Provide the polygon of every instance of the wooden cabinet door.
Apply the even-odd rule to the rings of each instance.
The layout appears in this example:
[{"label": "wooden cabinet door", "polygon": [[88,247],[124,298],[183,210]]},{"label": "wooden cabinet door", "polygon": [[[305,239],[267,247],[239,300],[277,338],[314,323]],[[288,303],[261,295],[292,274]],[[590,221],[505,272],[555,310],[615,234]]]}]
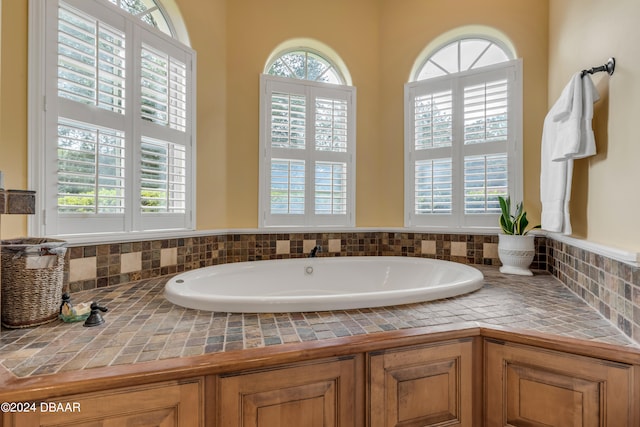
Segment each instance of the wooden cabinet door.
[{"label": "wooden cabinet door", "polygon": [[4,427],[69,426],[98,427],[120,427],[125,426],[148,427],[154,426],[163,427],[189,427],[204,426],[203,409],[203,383],[200,379],[191,381],[161,383],[145,386],[117,389],[103,392],[66,396],[35,403],[36,412],[5,414]]},{"label": "wooden cabinet door", "polygon": [[362,369],[361,356],[351,356],[346,358],[315,361],[307,363],[268,368],[258,371],[251,371],[219,376],[216,389],[216,398],[218,426],[269,427],[312,427],[353,426],[362,425],[362,393],[357,389],[362,380],[359,373]]},{"label": "wooden cabinet door", "polygon": [[513,344],[485,340],[485,425],[493,426],[535,427],[539,426],[578,427],[600,426],[621,427],[634,425],[633,414],[633,366],[603,360]]},{"label": "wooden cabinet door", "polygon": [[394,349],[371,353],[369,359],[369,407],[371,427],[412,426],[472,426],[473,403],[472,399],[473,381],[473,347],[471,338],[457,341]]}]

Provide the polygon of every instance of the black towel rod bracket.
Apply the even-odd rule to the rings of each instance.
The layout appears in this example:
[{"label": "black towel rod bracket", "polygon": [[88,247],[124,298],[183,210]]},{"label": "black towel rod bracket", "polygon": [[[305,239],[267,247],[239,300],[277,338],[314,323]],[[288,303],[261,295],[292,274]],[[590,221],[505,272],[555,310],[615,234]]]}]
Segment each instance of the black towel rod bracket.
[{"label": "black towel rod bracket", "polygon": [[587,74],[593,74],[597,72],[599,72],[606,71],[610,76],[614,74],[615,69],[616,61],[615,63],[615,58],[611,57],[606,64],[586,70],[582,70],[581,75],[581,77],[583,77]]}]

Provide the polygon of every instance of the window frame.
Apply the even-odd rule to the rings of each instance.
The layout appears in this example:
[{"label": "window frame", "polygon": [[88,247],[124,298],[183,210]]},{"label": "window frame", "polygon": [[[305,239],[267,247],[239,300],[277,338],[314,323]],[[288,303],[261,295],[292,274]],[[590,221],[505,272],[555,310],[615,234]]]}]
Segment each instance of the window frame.
[{"label": "window frame", "polygon": [[[353,227],[355,223],[355,166],[356,134],[355,123],[356,101],[356,88],[352,86],[331,84],[262,74],[260,78],[260,109],[259,204],[259,228],[312,226],[317,227]],[[275,89],[306,96],[308,108],[306,116],[306,136],[304,149],[272,148],[270,133],[270,104],[271,94]],[[292,156],[285,159],[305,160],[305,214],[271,214],[271,166],[273,153],[286,155],[287,150]],[[314,95],[324,95],[347,100],[348,105],[347,144],[346,151],[342,153],[315,150],[313,123],[314,106],[312,101]],[[336,161],[346,163],[347,172],[346,205],[346,215],[316,214],[313,209],[314,187],[315,178],[312,173],[316,169],[308,166],[319,161]]]},{"label": "window frame", "polygon": [[[502,72],[509,81],[509,131],[505,149],[508,161],[508,194],[515,200],[522,200],[523,172],[522,145],[522,62],[519,58],[493,65],[413,82],[405,84],[404,103],[405,160],[404,187],[405,191],[404,200],[404,226],[410,228],[455,229],[461,231],[485,231],[489,229],[498,229],[498,214],[465,214],[464,209],[464,165],[465,155],[479,155],[493,152],[482,150],[488,147],[487,143],[471,144],[465,148],[463,138],[459,134],[464,124],[462,109],[464,81],[477,79],[482,82],[484,76],[499,76]],[[421,157],[416,154],[413,116],[415,95],[431,93],[439,89],[451,89],[453,93],[453,139],[450,150],[452,163],[452,200],[453,208],[451,214],[415,214],[415,162]],[[448,150],[435,148],[444,153]],[[421,73],[419,68],[414,75]],[[428,60],[422,60],[423,65]]]},{"label": "window frame", "polygon": [[[314,81],[319,83],[326,82],[317,78],[315,79],[309,79],[308,70],[309,56],[314,56],[319,58],[329,66],[319,77],[328,73],[326,71],[331,71],[340,82],[339,84],[345,85],[347,81],[341,69],[334,63],[332,59],[325,56],[321,51],[310,48],[293,47],[280,51],[278,55],[270,59],[267,63],[265,70],[267,75],[279,76],[285,78],[290,78],[293,80]],[[293,74],[290,76],[282,76],[274,74],[270,74],[269,71],[276,63],[284,57],[293,54],[304,54],[305,58],[305,76],[297,76]]]},{"label": "window frame", "polygon": [[[47,40],[57,40],[58,12],[59,1],[30,0],[29,24],[31,29],[29,39],[29,187],[36,190],[37,213],[29,219],[29,234],[37,236],[57,236],[68,240],[92,238],[97,241],[118,239],[133,232],[141,236],[153,236],[176,230],[193,230],[195,223],[196,125],[195,118],[196,94],[196,53],[190,48],[107,1],[63,0],[70,6],[107,21],[114,19],[122,22],[128,38],[125,45],[127,64],[126,118],[109,112],[105,115],[99,108],[78,106],[77,110],[85,110],[80,116],[90,118],[92,114],[105,117],[111,115],[114,123],[125,121],[119,128],[127,132],[125,162],[127,183],[125,187],[126,209],[123,219],[108,214],[96,215],[73,214],[69,216],[58,213],[56,180],[57,172],[57,123],[60,117],[59,100],[57,93],[57,47],[53,50]],[[187,70],[186,132],[182,132],[152,123],[146,123],[141,119],[140,82],[140,51],[143,43],[161,48],[164,53],[184,59]],[[187,152],[185,184],[186,190],[184,213],[145,214],[141,212],[138,179],[140,172],[140,145],[142,136],[183,145]],[[87,124],[104,125],[103,123],[87,120]]]}]

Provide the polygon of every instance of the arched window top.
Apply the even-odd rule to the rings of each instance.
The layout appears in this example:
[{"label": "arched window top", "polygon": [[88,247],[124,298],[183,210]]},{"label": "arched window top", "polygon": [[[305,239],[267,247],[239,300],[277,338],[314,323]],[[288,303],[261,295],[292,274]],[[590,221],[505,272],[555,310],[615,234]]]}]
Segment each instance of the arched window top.
[{"label": "arched window top", "polygon": [[144,22],[148,24],[171,37],[176,39],[189,46],[189,40],[184,23],[178,9],[173,0],[136,0],[107,0],[111,3],[117,6],[123,10],[139,18]]},{"label": "arched window top", "polygon": [[419,56],[411,74],[411,81],[418,81],[480,68],[491,65],[509,61],[516,58],[515,50],[506,36],[496,30],[486,27],[474,27],[460,28],[444,34],[432,42]]},{"label": "arched window top", "polygon": [[265,74],[297,79],[336,84],[351,85],[351,79],[345,65],[335,51],[320,42],[308,39],[295,39],[279,45],[270,56],[265,67]]}]

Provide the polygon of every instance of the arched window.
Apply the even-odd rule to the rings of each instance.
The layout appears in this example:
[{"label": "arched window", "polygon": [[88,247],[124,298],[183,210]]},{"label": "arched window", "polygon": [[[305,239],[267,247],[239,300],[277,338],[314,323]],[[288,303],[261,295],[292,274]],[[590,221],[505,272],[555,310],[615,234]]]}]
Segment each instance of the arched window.
[{"label": "arched window", "polygon": [[355,161],[355,88],[345,85],[345,74],[328,55],[315,48],[295,46],[277,50],[267,62],[261,81],[261,137],[260,178],[260,225],[264,227],[289,225],[340,226],[352,226],[354,221]]},{"label": "arched window", "polygon": [[405,148],[406,152],[405,183],[405,225],[410,226],[424,226],[466,228],[497,226],[497,216],[500,211],[498,197],[509,195],[516,200],[522,197],[521,132],[521,65],[506,43],[492,37],[461,35],[440,44],[419,60],[405,89]]},{"label": "arched window", "polygon": [[507,62],[512,59],[511,54],[507,49],[496,41],[477,37],[470,37],[468,38],[462,38],[449,43],[439,49],[427,58],[419,67],[417,74],[413,80],[418,81],[440,76],[453,74],[482,68],[491,65]]},{"label": "arched window", "polygon": [[335,84],[346,84],[338,68],[327,59],[320,54],[310,49],[297,49],[288,52],[284,52],[279,56],[275,58],[267,68],[267,74],[276,76]]},{"label": "arched window", "polygon": [[161,4],[155,0],[107,0],[129,13],[139,18],[144,22],[170,36],[175,38],[175,31],[172,26],[171,21],[168,17]]},{"label": "arched window", "polygon": [[47,52],[38,63],[38,79],[43,85],[30,81],[36,99],[47,99],[44,112],[34,107],[32,114],[40,132],[30,137],[30,165],[43,164],[44,170],[29,166],[44,210],[30,232],[39,235],[82,235],[100,233],[121,233],[193,228],[192,214],[195,204],[193,192],[194,178],[194,65],[195,53],[181,42],[160,0],[51,0],[46,2],[33,1],[34,22],[44,21],[44,30],[38,30],[30,42],[34,51]]}]

